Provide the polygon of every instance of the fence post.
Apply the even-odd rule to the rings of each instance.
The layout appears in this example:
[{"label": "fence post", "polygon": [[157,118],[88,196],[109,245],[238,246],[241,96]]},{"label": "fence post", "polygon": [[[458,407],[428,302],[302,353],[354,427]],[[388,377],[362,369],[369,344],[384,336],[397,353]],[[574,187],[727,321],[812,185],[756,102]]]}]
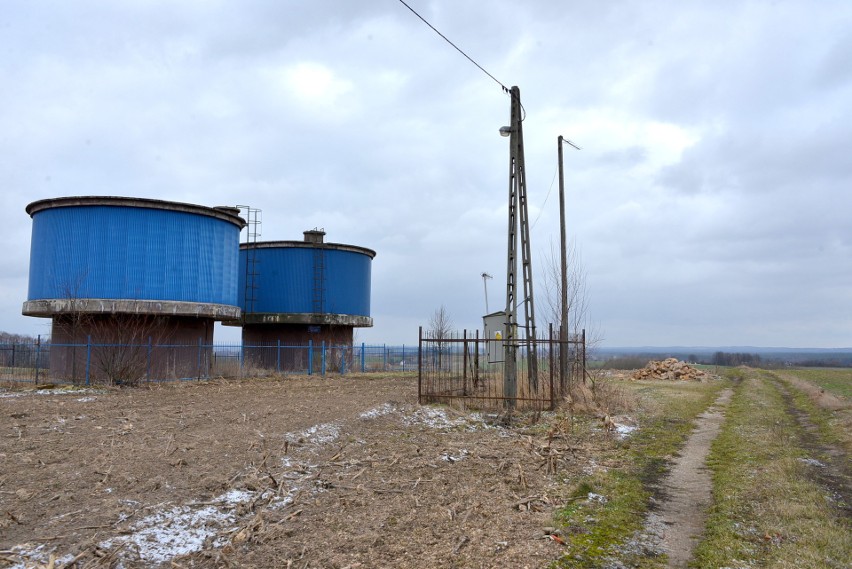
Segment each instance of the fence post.
[{"label": "fence post", "polygon": [[36,351],[36,360],[35,381],[35,385],[38,385],[39,375],[40,361],[40,357],[41,337],[39,334],[37,338]]},{"label": "fence post", "polygon": [[563,341],[566,337],[563,331],[564,324],[560,324],[559,329],[559,375],[560,387],[563,392],[566,390],[566,384],[568,375],[567,370],[568,366],[567,361],[568,353],[567,349],[568,345],[567,340]]},{"label": "fence post", "polygon": [[468,396],[467,387],[467,378],[468,356],[467,329],[466,331],[466,327],[463,331],[463,389],[462,391],[464,396]]},{"label": "fence post", "polygon": [[549,369],[550,391],[550,409],[551,411],[555,410],[555,406],[554,379],[554,352],[553,347],[554,343],[553,330],[553,324],[549,323]]},{"label": "fence post", "polygon": [[587,366],[586,357],[586,333],[585,329],[582,329],[582,372],[583,384],[586,385],[586,364]]},{"label": "fence post", "polygon": [[91,335],[87,335],[87,351],[85,383],[87,386],[90,385],[90,373],[91,351]]},{"label": "fence post", "polygon": [[364,373],[365,371],[365,344],[366,343],[362,342],[361,351],[361,372]]},{"label": "fence post", "polygon": [[[402,348],[402,372],[406,371],[405,364],[405,346],[403,343]],[[418,367],[419,365],[419,359],[418,361]]]},{"label": "fence post", "polygon": [[344,345],[339,346],[341,363],[340,366],[340,371],[341,375],[344,375],[346,370],[346,355],[347,347],[348,346]]},{"label": "fence post", "polygon": [[475,334],[474,366],[473,381],[474,393],[477,389],[479,384],[479,363],[480,343],[479,332],[478,327]]},{"label": "fence post", "polygon": [[277,348],[276,353],[277,357],[276,368],[277,373],[280,373],[281,369],[281,342],[279,337],[277,340]]},{"label": "fence post", "polygon": [[[422,326],[419,326],[418,333],[418,404],[422,404],[422,339],[423,341],[422,332]],[[403,345],[403,365],[404,363],[404,343]],[[403,367],[404,370],[404,364]]]},{"label": "fence post", "polygon": [[321,375],[324,377],[326,374],[326,344],[324,339],[321,344]]},{"label": "fence post", "polygon": [[308,374],[309,376],[313,374],[313,342],[311,338],[308,347]]},{"label": "fence post", "polygon": [[197,379],[201,379],[201,347],[202,341],[201,337],[198,338],[197,361],[197,369],[196,373]]}]

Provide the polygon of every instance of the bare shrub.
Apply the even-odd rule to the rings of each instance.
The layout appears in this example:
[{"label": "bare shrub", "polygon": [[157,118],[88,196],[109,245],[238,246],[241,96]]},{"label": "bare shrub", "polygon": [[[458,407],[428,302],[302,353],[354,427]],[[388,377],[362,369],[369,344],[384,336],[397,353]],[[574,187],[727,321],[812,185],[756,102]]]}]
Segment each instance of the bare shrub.
[{"label": "bare shrub", "polygon": [[90,317],[89,331],[97,343],[92,348],[92,358],[95,370],[111,385],[122,386],[136,386],[146,377],[149,360],[149,345],[160,343],[164,339],[172,332],[166,324],[165,318],[149,315],[94,315]]}]

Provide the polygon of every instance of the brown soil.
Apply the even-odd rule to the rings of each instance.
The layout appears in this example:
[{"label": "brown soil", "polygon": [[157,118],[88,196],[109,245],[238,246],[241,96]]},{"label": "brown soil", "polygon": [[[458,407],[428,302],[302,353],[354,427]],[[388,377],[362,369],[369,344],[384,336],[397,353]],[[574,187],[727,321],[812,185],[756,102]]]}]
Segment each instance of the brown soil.
[{"label": "brown soil", "polygon": [[490,425],[482,417],[416,405],[416,386],[413,378],[345,378],[327,379],[302,378],[273,381],[190,383],[145,389],[94,391],[0,392],[0,567],[152,567],[236,566],[241,567],[539,567],[560,556],[559,545],[542,535],[555,507],[563,503],[557,478],[577,473],[587,464],[540,433]]}]

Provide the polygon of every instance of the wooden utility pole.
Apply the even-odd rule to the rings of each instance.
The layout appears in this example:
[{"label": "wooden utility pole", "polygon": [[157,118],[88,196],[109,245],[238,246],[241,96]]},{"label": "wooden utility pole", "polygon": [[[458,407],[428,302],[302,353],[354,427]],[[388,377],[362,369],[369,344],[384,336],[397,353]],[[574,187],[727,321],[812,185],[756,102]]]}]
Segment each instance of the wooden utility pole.
[{"label": "wooden utility pole", "polygon": [[560,346],[560,385],[564,391],[566,385],[568,362],[568,313],[567,268],[566,222],[564,186],[562,135],[558,135],[558,162],[560,217],[561,274],[561,305]]},{"label": "wooden utility pole", "polygon": [[564,191],[563,152],[563,141],[579,150],[579,147],[559,135],[557,141],[558,155],[559,192],[560,214],[561,274],[561,303],[560,350],[560,385],[564,390],[568,372],[568,347],[569,331],[568,280],[566,226],[565,200]]}]

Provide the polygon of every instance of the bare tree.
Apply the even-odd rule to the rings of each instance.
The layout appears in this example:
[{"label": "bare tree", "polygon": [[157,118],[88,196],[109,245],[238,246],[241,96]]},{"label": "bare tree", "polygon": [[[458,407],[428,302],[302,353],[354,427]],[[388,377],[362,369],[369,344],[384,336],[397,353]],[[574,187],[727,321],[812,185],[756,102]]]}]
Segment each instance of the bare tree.
[{"label": "bare tree", "polygon": [[[589,325],[589,302],[587,286],[587,277],[576,242],[573,238],[567,245],[567,276],[568,288],[567,292],[568,312],[567,328],[570,335],[576,336]],[[545,317],[557,330],[562,324],[562,285],[560,252],[551,240],[549,253],[542,262],[545,292]]]},{"label": "bare tree", "polygon": [[450,338],[452,331],[453,324],[450,316],[445,306],[442,304],[432,315],[429,320],[428,335],[437,342],[438,352],[438,367],[441,367],[446,346],[444,341]]},{"label": "bare tree", "polygon": [[431,337],[436,340],[442,340],[447,339],[452,331],[453,324],[450,316],[445,306],[442,304],[432,315],[429,320],[429,327],[428,331]]},{"label": "bare tree", "polygon": [[[566,324],[569,342],[580,341],[585,330],[585,344],[579,348],[587,355],[603,340],[600,331],[592,322],[590,316],[589,297],[587,276],[576,241],[572,239],[567,245],[567,261],[566,265],[568,321]],[[545,317],[557,331],[562,324],[562,273],[560,249],[551,241],[549,252],[540,265],[542,267],[545,296]],[[586,371],[582,366],[580,350],[576,350],[571,357],[575,374],[581,374],[585,378]],[[578,344],[570,344],[576,347]]]}]

